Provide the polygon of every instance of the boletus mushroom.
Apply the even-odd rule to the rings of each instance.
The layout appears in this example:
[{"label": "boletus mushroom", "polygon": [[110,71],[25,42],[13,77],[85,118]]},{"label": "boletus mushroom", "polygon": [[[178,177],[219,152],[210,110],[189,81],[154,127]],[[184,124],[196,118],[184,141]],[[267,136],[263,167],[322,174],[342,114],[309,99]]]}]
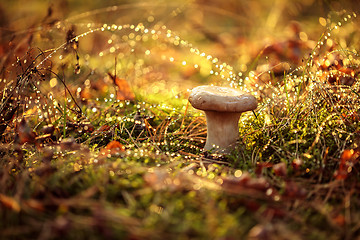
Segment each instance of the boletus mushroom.
[{"label": "boletus mushroom", "polygon": [[194,108],[205,111],[207,126],[207,134],[206,143],[204,147],[205,150],[209,150],[214,149],[218,152],[228,153],[231,148],[233,147],[237,140],[239,133],[239,128],[238,124],[240,116],[242,112],[254,110],[257,106],[257,99],[252,95],[242,91],[228,87],[224,87],[204,85],[193,88],[189,97],[189,101]]}]

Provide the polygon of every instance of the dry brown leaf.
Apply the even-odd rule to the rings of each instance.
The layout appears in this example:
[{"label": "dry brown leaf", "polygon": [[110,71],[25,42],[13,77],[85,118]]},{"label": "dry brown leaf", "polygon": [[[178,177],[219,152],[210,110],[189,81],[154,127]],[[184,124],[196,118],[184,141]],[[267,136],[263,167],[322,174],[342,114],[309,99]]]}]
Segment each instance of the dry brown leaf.
[{"label": "dry brown leaf", "polygon": [[10,209],[11,209],[16,212],[20,212],[20,208],[21,209],[19,204],[14,198],[1,194],[0,195],[0,203],[4,205],[6,207]]},{"label": "dry brown leaf", "polygon": [[273,167],[274,172],[276,176],[278,176],[282,177],[286,176],[287,172],[287,166],[285,162],[280,162],[282,163],[275,164]]},{"label": "dry brown leaf", "polygon": [[131,89],[128,83],[125,79],[119,78],[115,76],[110,73],[108,73],[108,74],[113,81],[116,87],[116,99],[119,100],[135,100],[135,95]]},{"label": "dry brown leaf", "polygon": [[28,199],[23,202],[24,205],[32,209],[37,211],[42,212],[46,209],[45,208],[42,202],[39,201],[35,199]]},{"label": "dry brown leaf", "polygon": [[23,118],[20,123],[19,123],[17,128],[18,138],[20,144],[29,143],[33,143],[35,142],[36,134],[27,123],[25,119]]},{"label": "dry brown leaf", "polygon": [[355,165],[360,159],[360,148],[355,148],[357,149],[348,149],[344,150],[339,160],[340,160],[340,162],[338,170],[335,171],[334,175],[336,179],[341,180],[346,179],[353,170],[353,168]]}]

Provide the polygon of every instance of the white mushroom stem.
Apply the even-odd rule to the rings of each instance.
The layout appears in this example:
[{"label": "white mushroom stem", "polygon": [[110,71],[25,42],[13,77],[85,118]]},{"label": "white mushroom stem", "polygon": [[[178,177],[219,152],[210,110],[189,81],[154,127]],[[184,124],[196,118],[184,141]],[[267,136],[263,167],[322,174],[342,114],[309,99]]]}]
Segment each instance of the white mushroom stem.
[{"label": "white mushroom stem", "polygon": [[234,147],[239,133],[238,123],[241,113],[248,111],[255,110],[257,106],[257,101],[255,97],[248,93],[231,88],[225,87],[204,85],[193,88],[189,97],[189,101],[194,108],[205,111],[207,122],[207,140],[204,149],[209,150],[214,149],[218,152],[229,153],[230,149]]},{"label": "white mushroom stem", "polygon": [[206,143],[203,149],[210,150],[216,148],[225,152],[228,148],[236,143],[238,136],[239,132],[239,128],[238,124],[241,112],[227,112],[209,111],[205,111],[207,124],[207,136]]}]

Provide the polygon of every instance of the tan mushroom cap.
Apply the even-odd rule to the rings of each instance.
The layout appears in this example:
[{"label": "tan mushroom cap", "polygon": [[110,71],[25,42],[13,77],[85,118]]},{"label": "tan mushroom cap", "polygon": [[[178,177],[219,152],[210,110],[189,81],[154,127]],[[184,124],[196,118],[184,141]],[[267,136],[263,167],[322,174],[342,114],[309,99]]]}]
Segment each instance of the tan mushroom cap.
[{"label": "tan mushroom cap", "polygon": [[242,91],[235,89],[227,87],[213,86],[205,85],[193,88],[189,97],[189,101],[194,108],[201,110],[207,111],[230,112],[242,112],[254,110],[257,106],[257,102],[256,98],[252,95]]}]

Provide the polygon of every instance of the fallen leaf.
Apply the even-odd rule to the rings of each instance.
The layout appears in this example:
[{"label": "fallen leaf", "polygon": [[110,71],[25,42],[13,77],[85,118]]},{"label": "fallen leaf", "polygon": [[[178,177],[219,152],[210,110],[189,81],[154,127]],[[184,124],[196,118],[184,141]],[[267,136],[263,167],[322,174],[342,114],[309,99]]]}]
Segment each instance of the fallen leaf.
[{"label": "fallen leaf", "polygon": [[297,158],[293,160],[291,165],[294,170],[299,170],[301,166],[303,163],[303,161],[301,159]]},{"label": "fallen leaf", "polygon": [[20,208],[21,209],[19,204],[14,198],[1,194],[0,195],[0,203],[1,203],[6,207],[16,212],[20,212]]},{"label": "fallen leaf", "polygon": [[25,119],[23,118],[18,125],[17,130],[19,144],[29,143],[33,143],[35,142],[36,134],[30,127],[27,123]]},{"label": "fallen leaf", "polygon": [[285,162],[280,162],[282,163],[275,164],[273,167],[274,172],[276,176],[278,176],[282,177],[286,176],[287,172],[287,167]]},{"label": "fallen leaf", "polygon": [[111,150],[120,151],[124,151],[125,149],[124,147],[120,142],[116,141],[111,141],[111,142],[107,144],[106,149]]},{"label": "fallen leaf", "polygon": [[344,150],[339,160],[340,160],[339,168],[335,171],[334,175],[337,180],[343,180],[347,178],[348,176],[352,171],[355,164],[359,161],[360,157],[360,148],[355,148],[357,149],[348,149]]},{"label": "fallen leaf", "polygon": [[42,202],[39,201],[34,199],[28,199],[23,202],[24,205],[32,209],[37,211],[42,212],[46,209],[45,208]]},{"label": "fallen leaf", "polygon": [[273,235],[272,229],[268,227],[261,224],[257,224],[259,225],[256,225],[252,228],[250,230],[248,234],[247,239],[252,240],[263,240],[270,239],[270,235]]},{"label": "fallen leaf", "polygon": [[344,226],[346,222],[345,216],[341,214],[336,215],[333,219],[332,219],[336,225],[340,226]]},{"label": "fallen leaf", "polygon": [[77,172],[81,170],[82,169],[82,165],[81,165],[77,163],[75,163],[73,167],[74,171]]},{"label": "fallen leaf", "polygon": [[102,132],[109,131],[111,128],[111,126],[107,125],[103,125],[96,131]]},{"label": "fallen leaf", "polygon": [[125,79],[119,78],[115,76],[110,73],[108,73],[108,74],[113,81],[116,87],[116,99],[119,100],[135,100],[135,96],[128,83]]},{"label": "fallen leaf", "polygon": [[80,148],[80,144],[79,144],[72,138],[65,138],[61,140],[60,145],[61,150],[64,151],[66,150],[69,151],[79,150]]},{"label": "fallen leaf", "polygon": [[255,171],[256,175],[261,175],[263,171],[263,169],[270,168],[274,165],[273,164],[269,162],[257,162]]},{"label": "fallen leaf", "polygon": [[114,156],[112,155],[117,155],[125,151],[125,148],[120,142],[116,141],[110,141],[105,148],[101,149],[100,154],[100,156],[105,156],[109,155]]}]

